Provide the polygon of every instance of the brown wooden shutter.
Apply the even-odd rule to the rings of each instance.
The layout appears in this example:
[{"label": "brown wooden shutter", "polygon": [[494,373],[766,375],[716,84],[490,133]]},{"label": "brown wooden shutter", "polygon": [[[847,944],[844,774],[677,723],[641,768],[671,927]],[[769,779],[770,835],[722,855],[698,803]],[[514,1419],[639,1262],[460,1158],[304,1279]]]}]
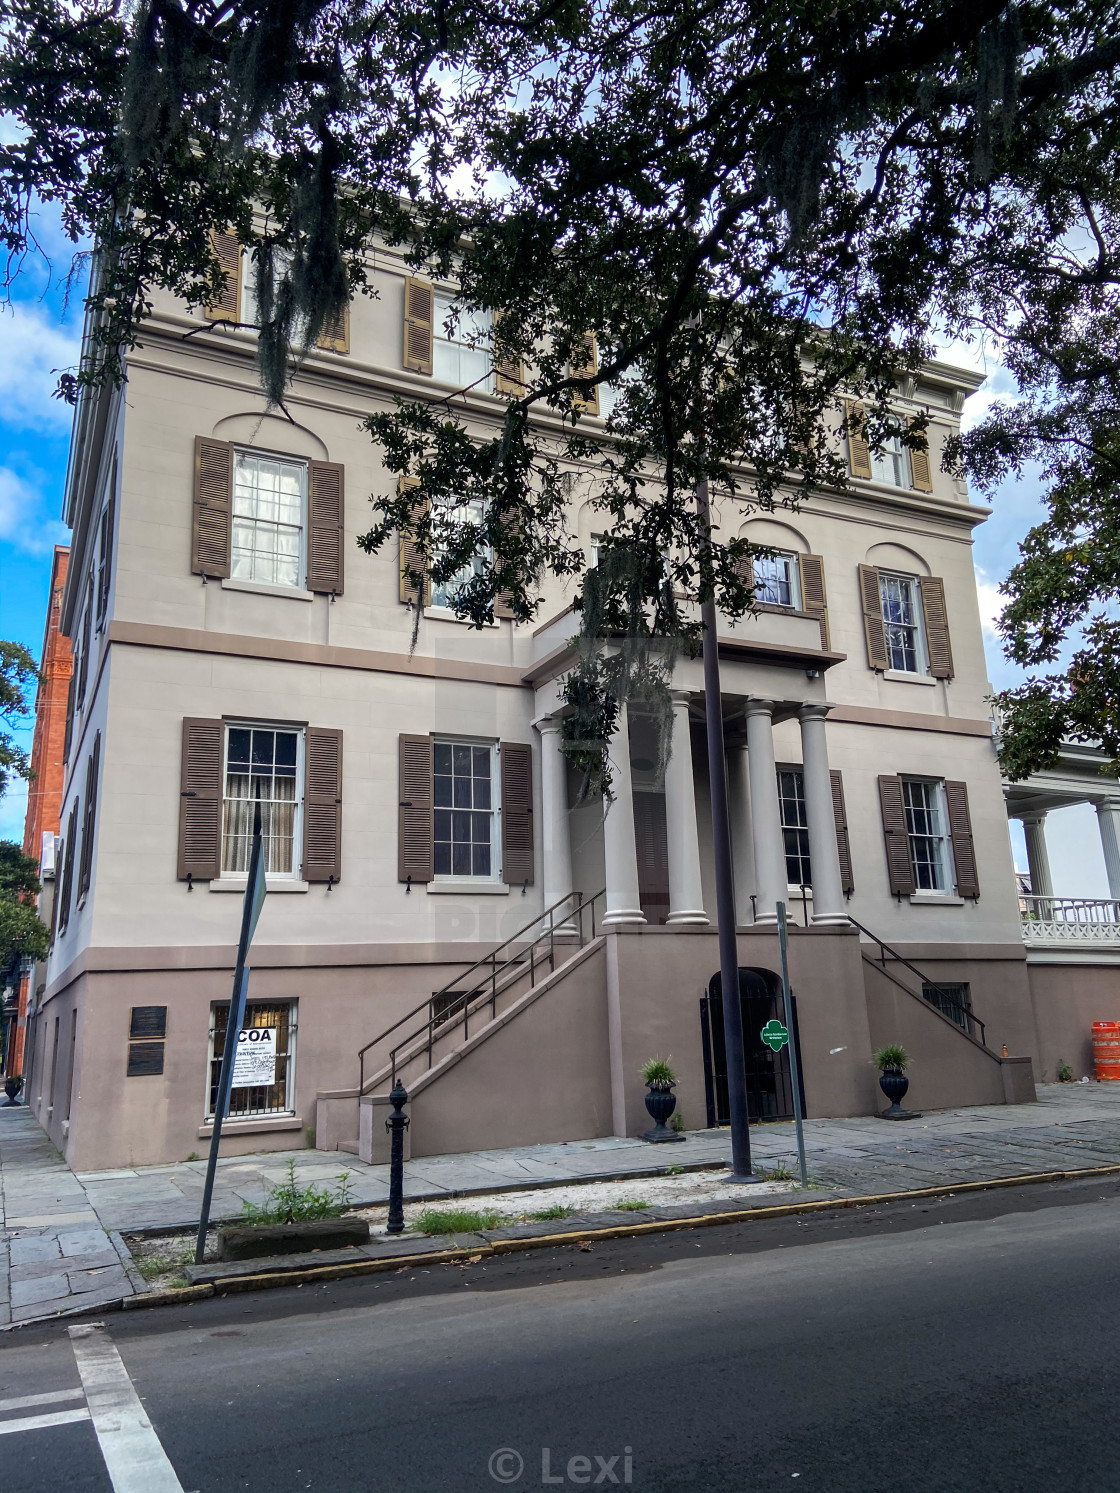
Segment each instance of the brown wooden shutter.
[{"label": "brown wooden shutter", "polygon": [[941,578],[921,576],[919,580],[923,611],[930,672],[936,678],[951,679],[954,671],[943,582]]},{"label": "brown wooden shutter", "polygon": [[503,881],[511,885],[533,884],[534,879],[533,799],[532,782],[532,748],[528,744],[504,742],[500,744]]},{"label": "brown wooden shutter", "polygon": [[889,666],[882,603],[879,572],[877,566],[859,565],[858,569],[868,663],[872,669],[885,671]]},{"label": "brown wooden shutter", "polygon": [[324,326],[317,341],[317,347],[322,350],[327,350],[347,355],[350,350],[350,318],[349,305],[345,304],[341,309],[337,317],[331,322]]},{"label": "brown wooden shutter", "polygon": [[400,734],[399,741],[398,876],[398,880],[426,883],[433,878],[433,828],[432,807],[433,751],[431,738],[427,736]]},{"label": "brown wooden shutter", "polygon": [[78,828],[80,805],[77,797],[71,808],[67,823],[60,882],[58,893],[59,905],[57,925],[59,934],[64,932],[69,923],[76,843],[78,835]]},{"label": "brown wooden shutter", "polygon": [[845,401],[845,406],[850,473],[853,477],[870,480],[873,475],[869,445],[864,436],[865,408],[862,403],[854,401]]},{"label": "brown wooden shutter", "polygon": [[215,578],[229,578],[231,567],[232,512],[232,445],[200,436],[195,440],[195,470],[192,530],[192,572]]},{"label": "brown wooden shutter", "polygon": [[889,888],[893,895],[910,895],[916,890],[909,846],[902,782],[898,776],[879,776],[878,782],[887,861]]},{"label": "brown wooden shutter", "polygon": [[306,732],[303,879],[308,882],[341,881],[341,830],[342,808],[343,736],[342,730],[309,727]]},{"label": "brown wooden shutter", "polygon": [[813,613],[818,619],[821,629],[822,648],[827,649],[829,644],[827,601],[822,557],[808,554],[799,554],[798,558],[801,586],[801,604],[803,610]]},{"label": "brown wooden shutter", "polygon": [[309,464],[309,530],[307,586],[310,591],[338,595],[343,594],[344,572],[344,467],[339,464],[311,460]]},{"label": "brown wooden shutter", "polygon": [[847,894],[854,890],[854,880],[850,843],[841,771],[833,769],[830,774],[837,844],[843,892]]},{"label": "brown wooden shutter", "polygon": [[928,442],[923,432],[923,444],[921,449],[910,448],[910,458],[912,485],[914,489],[927,493],[932,493],[933,489],[931,464],[928,447]]},{"label": "brown wooden shutter", "polygon": [[209,321],[239,323],[241,319],[241,251],[239,242],[234,234],[226,232],[220,233],[212,231],[210,235],[211,250],[226,274],[225,288],[218,300],[203,309]]},{"label": "brown wooden shutter", "polygon": [[89,890],[91,879],[98,782],[101,733],[95,735],[93,750],[88,760],[85,784],[85,807],[78,884],[78,900],[84,897]]},{"label": "brown wooden shutter", "polygon": [[[574,377],[586,377],[598,373],[597,340],[593,333],[588,333],[583,336],[584,357],[580,362],[569,364],[569,376]],[[574,407],[594,416],[598,416],[600,412],[599,387],[596,384],[588,396],[577,391],[573,400]]]},{"label": "brown wooden shutter", "polygon": [[177,877],[185,880],[189,875],[202,881],[219,878],[221,870],[221,826],[224,723],[219,719],[184,718],[182,735],[181,786]]},{"label": "brown wooden shutter", "polygon": [[[495,360],[495,391],[498,395],[519,399],[525,394],[524,366],[520,357],[507,351]],[[494,314],[495,328],[500,321],[503,313],[498,309]]]},{"label": "brown wooden shutter", "polygon": [[948,781],[944,784],[955,868],[957,896],[968,898],[978,898],[980,894],[976,859],[968,801],[967,785],[963,782]]},{"label": "brown wooden shutter", "polygon": [[429,282],[409,277],[405,281],[404,299],[403,368],[430,376],[433,372],[435,289]]},{"label": "brown wooden shutter", "polygon": [[[417,583],[406,573],[410,570],[423,575],[422,594],[420,598],[421,607],[431,606],[431,583],[427,557],[422,551],[411,534],[401,533],[399,538],[400,600],[402,604],[411,605],[417,601]],[[399,478],[398,490],[402,491],[419,487],[419,479],[407,476]],[[421,518],[427,515],[430,506],[428,498],[423,497],[416,506],[416,517]]]}]

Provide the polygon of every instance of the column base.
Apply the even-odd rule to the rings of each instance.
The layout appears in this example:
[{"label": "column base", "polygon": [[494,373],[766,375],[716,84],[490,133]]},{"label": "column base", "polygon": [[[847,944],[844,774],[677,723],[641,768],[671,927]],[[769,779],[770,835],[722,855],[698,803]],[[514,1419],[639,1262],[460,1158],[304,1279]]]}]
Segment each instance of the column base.
[{"label": "column base", "polygon": [[755,912],[754,925],[762,925],[777,926],[777,914],[776,909],[769,911]]},{"label": "column base", "polygon": [[813,926],[847,926],[849,922],[848,915],[841,913],[814,913],[810,919]]},{"label": "column base", "polygon": [[632,925],[645,924],[647,920],[640,909],[616,909],[607,912],[600,921],[601,928],[623,925]]},{"label": "column base", "polygon": [[671,912],[666,919],[668,925],[710,926],[710,920],[706,913],[701,910],[685,910],[677,912]]}]

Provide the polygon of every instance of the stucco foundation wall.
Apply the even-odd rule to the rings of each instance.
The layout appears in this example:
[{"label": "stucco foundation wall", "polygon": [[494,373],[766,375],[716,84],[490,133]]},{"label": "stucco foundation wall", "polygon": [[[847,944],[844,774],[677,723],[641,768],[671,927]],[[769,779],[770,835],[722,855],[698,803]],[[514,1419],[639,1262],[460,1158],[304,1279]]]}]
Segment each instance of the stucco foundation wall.
[{"label": "stucco foundation wall", "polygon": [[507,1023],[476,1043],[413,1096],[409,1137],[412,1157],[580,1139],[612,1134],[604,950],[601,945],[560,976]]},{"label": "stucco foundation wall", "polygon": [[1031,1000],[1038,1037],[1040,1081],[1056,1081],[1058,1063],[1065,1061],[1072,1067],[1076,1078],[1095,1076],[1092,1048],[1092,1022],[1120,1020],[1120,966],[1097,964],[1044,964],[1029,963],[1027,967]]},{"label": "stucco foundation wall", "polygon": [[[911,1057],[911,1067],[906,1071],[911,1083],[904,1107],[915,1109],[936,1109],[1006,1102],[999,1057],[974,1045],[959,1030],[922,999],[904,993],[873,966],[865,963],[867,1009],[873,1050],[894,1042],[903,1046]],[[885,1107],[886,1101],[880,1099],[878,1107]]]},{"label": "stucco foundation wall", "polygon": [[[1036,1079],[1041,1080],[1038,1043],[1025,954],[1021,947],[964,945],[956,949],[920,944],[903,946],[898,950],[935,983],[969,983],[974,1014],[985,1023],[986,1045],[998,1055],[1006,1044],[1010,1055],[1032,1057]],[[920,982],[903,968],[894,972],[916,991]]]}]

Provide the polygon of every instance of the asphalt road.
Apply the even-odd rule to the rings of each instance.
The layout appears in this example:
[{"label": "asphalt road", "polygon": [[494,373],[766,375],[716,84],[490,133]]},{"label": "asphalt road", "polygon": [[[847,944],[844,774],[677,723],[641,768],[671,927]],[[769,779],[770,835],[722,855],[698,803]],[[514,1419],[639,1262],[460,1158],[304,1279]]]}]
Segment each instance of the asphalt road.
[{"label": "asphalt road", "polygon": [[[107,1316],[105,1324],[184,1493],[392,1490],[396,1493],[592,1486],[719,1493],[779,1489],[824,1493],[1074,1493],[1120,1486],[1115,1429],[1120,1320],[1120,1182],[1111,1180],[999,1192],[554,1250],[504,1260],[217,1300],[195,1306]],[[150,1493],[153,1478],[119,1454],[110,1480],[115,1413],[35,1428],[35,1415],[83,1405],[74,1344],[61,1324],[6,1335],[0,1348],[0,1488],[3,1493]],[[69,1392],[68,1400],[10,1408],[11,1399]]]}]

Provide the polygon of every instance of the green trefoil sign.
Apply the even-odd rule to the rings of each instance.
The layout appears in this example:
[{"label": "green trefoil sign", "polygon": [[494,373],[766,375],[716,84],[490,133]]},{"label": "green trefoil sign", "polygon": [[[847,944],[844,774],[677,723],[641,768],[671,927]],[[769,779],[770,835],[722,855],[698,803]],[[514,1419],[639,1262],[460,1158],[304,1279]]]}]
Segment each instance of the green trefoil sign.
[{"label": "green trefoil sign", "polygon": [[780,1052],[783,1047],[788,1043],[789,1037],[788,1029],[777,1019],[771,1018],[761,1030],[760,1036],[763,1043],[776,1053]]}]

